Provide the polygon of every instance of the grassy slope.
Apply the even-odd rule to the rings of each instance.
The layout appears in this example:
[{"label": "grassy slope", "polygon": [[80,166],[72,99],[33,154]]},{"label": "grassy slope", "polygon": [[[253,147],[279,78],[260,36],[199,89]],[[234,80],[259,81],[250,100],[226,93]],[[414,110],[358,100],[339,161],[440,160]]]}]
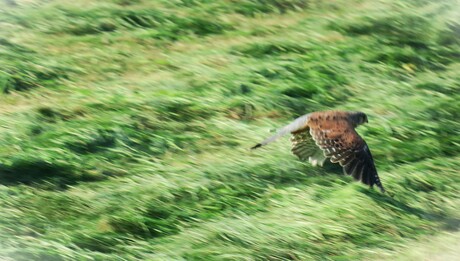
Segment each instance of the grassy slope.
[{"label": "grassy slope", "polygon": [[[230,1],[64,1],[14,1],[18,5],[2,5],[0,16],[0,87],[5,91],[0,97],[0,153],[2,157],[0,168],[0,257],[18,260],[105,259],[143,259],[160,260],[183,259],[247,260],[258,259],[363,259],[381,251],[402,249],[409,241],[441,231],[458,229],[459,160],[460,58],[460,28],[457,1],[354,1],[332,1],[326,4],[296,0],[270,0],[271,5],[246,0]],[[289,144],[284,140],[257,152],[250,152],[246,149],[295,116],[311,111],[331,108],[361,110],[369,114],[370,124],[359,128],[372,150],[384,185],[395,197],[389,198],[339,175],[340,169],[331,166],[321,169],[299,162],[289,154]]]},{"label": "grassy slope", "polygon": [[436,261],[449,260],[457,260],[459,256],[458,253],[458,249],[460,245],[460,231],[455,231],[444,232],[433,236],[427,236],[418,241],[406,244],[403,248],[399,248],[392,251],[376,251],[370,259],[387,260],[432,260]]}]

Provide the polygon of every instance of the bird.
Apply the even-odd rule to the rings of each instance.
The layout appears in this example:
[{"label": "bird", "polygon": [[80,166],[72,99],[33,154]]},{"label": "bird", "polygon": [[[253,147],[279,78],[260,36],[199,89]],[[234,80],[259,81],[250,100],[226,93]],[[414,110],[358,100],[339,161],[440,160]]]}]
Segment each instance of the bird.
[{"label": "bird", "polygon": [[318,165],[322,166],[324,162],[328,159],[333,163],[339,163],[342,167],[345,174],[350,175],[356,180],[368,185],[372,188],[375,184],[383,194],[385,190],[378,175],[371,152],[366,142],[359,135],[355,130],[358,126],[368,122],[368,118],[365,113],[358,111],[347,111],[331,110],[329,111],[319,111],[306,114],[297,118],[292,122],[282,128],[274,135],[255,145],[250,149],[256,149],[266,145],[289,133],[292,134],[291,138],[292,146],[291,151],[295,155],[302,161],[307,160],[314,166]]}]

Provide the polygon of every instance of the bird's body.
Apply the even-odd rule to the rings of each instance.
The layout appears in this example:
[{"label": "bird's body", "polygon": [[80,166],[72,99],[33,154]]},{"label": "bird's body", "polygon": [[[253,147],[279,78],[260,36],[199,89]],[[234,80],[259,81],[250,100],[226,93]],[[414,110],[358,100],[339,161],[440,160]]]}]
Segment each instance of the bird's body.
[{"label": "bird's body", "polygon": [[302,160],[308,160],[314,165],[322,165],[327,158],[333,163],[339,163],[343,168],[345,173],[370,186],[377,185],[383,193],[385,191],[379,179],[371,153],[366,143],[358,134],[355,130],[356,127],[367,122],[367,115],[361,112],[337,111],[324,111],[320,112],[315,112],[303,115],[284,127],[273,136],[254,146],[253,149],[266,145],[274,141],[278,138],[288,133],[292,134],[291,140],[293,145],[292,152]]}]

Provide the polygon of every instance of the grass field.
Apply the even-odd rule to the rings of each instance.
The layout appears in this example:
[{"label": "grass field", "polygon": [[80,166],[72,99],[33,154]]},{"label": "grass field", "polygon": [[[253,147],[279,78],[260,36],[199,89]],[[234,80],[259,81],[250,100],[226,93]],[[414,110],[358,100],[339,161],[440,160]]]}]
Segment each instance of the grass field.
[{"label": "grass field", "polygon": [[[0,0],[0,260],[363,260],[399,257],[416,260],[424,257],[424,244],[447,237],[457,245],[460,220],[460,33],[460,1],[392,0],[381,1],[255,0],[102,0]],[[248,149],[294,118],[309,112],[328,109],[361,110],[369,116],[369,124],[357,128],[372,151],[383,184],[393,197],[368,188],[343,175],[340,167],[329,164],[324,168],[313,167],[291,155],[288,137],[255,152]]]}]

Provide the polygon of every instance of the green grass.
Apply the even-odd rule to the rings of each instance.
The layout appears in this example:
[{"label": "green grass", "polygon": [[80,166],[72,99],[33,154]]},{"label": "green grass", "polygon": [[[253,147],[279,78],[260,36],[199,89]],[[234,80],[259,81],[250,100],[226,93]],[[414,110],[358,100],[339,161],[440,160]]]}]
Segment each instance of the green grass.
[{"label": "green grass", "polygon": [[[0,15],[0,237],[0,259],[13,260],[352,260],[375,258],[375,253],[389,256],[433,235],[458,230],[459,211],[460,93],[460,28],[458,20],[459,7],[455,1],[314,1],[284,0],[262,1],[243,0],[233,1],[134,1],[116,0],[94,1],[29,1],[15,0],[1,6]],[[392,197],[354,182],[332,163],[318,169],[297,160],[290,152],[287,138],[258,151],[250,152],[249,148],[295,117],[313,111],[328,109],[360,110],[368,114],[370,123],[357,129],[372,150],[382,182]]]}]

